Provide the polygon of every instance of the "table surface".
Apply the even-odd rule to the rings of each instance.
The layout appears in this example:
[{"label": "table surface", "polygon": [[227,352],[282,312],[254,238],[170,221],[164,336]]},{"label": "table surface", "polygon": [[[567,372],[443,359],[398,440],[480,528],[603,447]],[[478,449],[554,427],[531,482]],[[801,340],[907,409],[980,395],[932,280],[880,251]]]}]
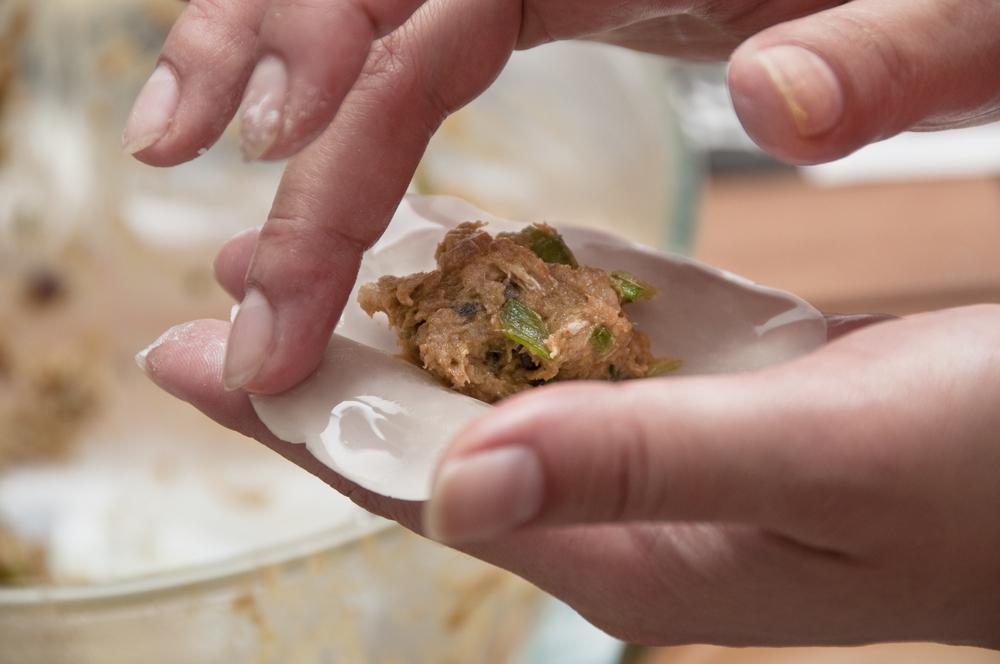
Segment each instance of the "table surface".
[{"label": "table surface", "polygon": [[[713,179],[706,189],[694,253],[697,258],[768,285],[795,292],[827,312],[881,312],[903,314],[980,302],[1000,303],[1000,179],[899,183],[828,188],[812,186],[793,176],[754,176]],[[1000,652],[917,644],[875,646],[859,649],[729,649],[706,646],[654,649],[639,659],[644,664],[1000,664]]]},{"label": "table surface", "polygon": [[695,251],[698,258],[765,284],[795,292],[827,312],[880,312],[903,314],[979,302],[1000,302],[1000,179],[916,182],[829,188],[811,186],[790,175],[715,179],[706,188]]}]

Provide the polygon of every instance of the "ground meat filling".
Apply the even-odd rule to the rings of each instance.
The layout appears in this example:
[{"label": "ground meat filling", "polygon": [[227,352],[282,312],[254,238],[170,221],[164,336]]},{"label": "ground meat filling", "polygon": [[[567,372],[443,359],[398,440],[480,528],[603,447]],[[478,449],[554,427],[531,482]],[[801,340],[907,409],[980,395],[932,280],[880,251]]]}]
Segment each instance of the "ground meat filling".
[{"label": "ground meat filling", "polygon": [[621,307],[629,298],[613,275],[599,269],[578,265],[558,234],[545,224],[530,226],[520,233],[504,233],[494,237],[482,229],[483,222],[465,222],[447,234],[436,250],[437,270],[403,277],[386,276],[361,288],[358,302],[370,316],[383,311],[398,334],[404,357],[434,374],[455,390],[491,403],[520,391],[552,381],[579,379],[620,380],[647,376],[653,363],[647,337],[636,329]]}]

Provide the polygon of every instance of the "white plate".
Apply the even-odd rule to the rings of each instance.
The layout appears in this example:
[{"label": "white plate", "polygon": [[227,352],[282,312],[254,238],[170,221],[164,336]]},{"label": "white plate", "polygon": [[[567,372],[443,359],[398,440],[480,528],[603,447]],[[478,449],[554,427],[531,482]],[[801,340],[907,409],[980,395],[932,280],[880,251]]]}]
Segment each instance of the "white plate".
[{"label": "white plate", "polygon": [[[370,320],[356,302],[357,285],[317,372],[297,387],[279,396],[251,396],[256,412],[275,435],[292,443],[306,444],[311,453],[333,470],[365,488],[387,496],[409,500],[427,500],[436,463],[454,433],[491,406],[449,390],[425,372],[398,358],[396,338],[382,315]],[[581,264],[629,271],[658,288],[658,296],[629,306],[630,317],[650,338],[654,355],[680,358],[684,364],[677,374],[701,374],[755,370],[808,353],[826,342],[826,323],[821,313],[801,299],[683,257],[664,253],[597,231],[560,226],[560,230]],[[402,275],[434,269],[434,248],[447,231],[465,220],[483,220],[492,233],[522,228],[523,224],[502,220],[453,197],[410,197],[402,202],[383,238],[364,256],[357,284],[361,285],[386,274]]]}]

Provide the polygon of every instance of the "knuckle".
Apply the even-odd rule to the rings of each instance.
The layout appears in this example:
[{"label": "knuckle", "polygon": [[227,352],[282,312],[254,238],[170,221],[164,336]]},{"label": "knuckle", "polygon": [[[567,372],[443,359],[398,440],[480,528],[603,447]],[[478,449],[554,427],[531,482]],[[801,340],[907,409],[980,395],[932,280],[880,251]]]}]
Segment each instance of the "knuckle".
[{"label": "knuckle", "polygon": [[331,209],[331,204],[321,194],[329,188],[329,159],[320,159],[313,164],[309,176],[294,183],[289,177],[279,189],[266,223],[261,230],[260,241],[276,247],[284,246],[290,248],[301,245],[303,249],[321,251],[326,254],[332,251],[342,252],[346,249],[360,256],[377,238],[388,219],[381,225],[374,220],[346,215],[341,216]]},{"label": "knuckle", "polygon": [[331,223],[318,223],[305,217],[291,215],[287,216],[272,214],[261,231],[259,242],[280,251],[324,260],[332,251],[346,249],[359,255],[367,248],[368,243],[365,238],[355,236],[351,231]]},{"label": "knuckle", "polygon": [[322,233],[318,236],[307,220],[299,218],[271,217],[263,227],[248,277],[248,284],[260,287],[272,297],[276,288],[289,297],[314,297],[317,293],[329,291],[327,284],[338,281],[338,271],[344,269],[340,261],[331,260],[332,252]]},{"label": "knuckle", "polygon": [[406,77],[411,70],[411,59],[407,55],[405,43],[402,35],[393,34],[376,41],[373,45],[363,70],[363,76],[366,83],[391,81],[397,85],[401,77]]},{"label": "knuckle", "polygon": [[286,252],[294,250],[295,245],[300,243],[302,234],[309,231],[309,222],[302,217],[288,216],[272,213],[260,231],[258,245],[272,247],[279,251]]},{"label": "knuckle", "polygon": [[407,39],[405,27],[375,42],[366,62],[363,73],[355,87],[355,92],[360,94],[358,101],[363,104],[366,96],[370,104],[383,106],[387,91],[391,91],[392,98],[403,101],[409,105],[405,110],[408,116],[425,125],[428,135],[432,134],[457,105],[446,98],[439,86],[433,84],[423,77],[417,63],[419,59],[412,52],[412,40]]},{"label": "knuckle", "polygon": [[860,47],[872,55],[884,74],[892,76],[889,80],[894,80],[898,77],[904,77],[908,80],[912,78],[915,73],[914,63],[905,56],[895,40],[883,29],[877,25],[865,19],[845,14],[838,19],[843,23],[842,31],[848,36],[853,37],[856,42],[860,39]]}]

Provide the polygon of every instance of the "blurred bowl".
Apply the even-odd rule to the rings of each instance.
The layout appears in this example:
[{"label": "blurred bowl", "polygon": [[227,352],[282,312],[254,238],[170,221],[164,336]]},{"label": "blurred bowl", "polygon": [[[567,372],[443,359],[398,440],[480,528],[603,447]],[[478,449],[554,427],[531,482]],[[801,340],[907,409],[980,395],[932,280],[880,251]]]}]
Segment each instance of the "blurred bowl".
[{"label": "blurred bowl", "polygon": [[149,578],[95,585],[44,588],[0,589],[0,662],[22,664],[99,663],[103,664],[255,662],[455,662],[483,663],[509,661],[533,624],[539,595],[532,586],[510,575],[411,534],[394,525],[374,523],[365,528],[354,526],[330,531],[268,551]]},{"label": "blurred bowl", "polygon": [[[0,370],[0,443],[9,443],[25,405],[17,393],[21,374],[54,366],[59,380],[87,382],[87,417],[72,424],[73,440],[55,456],[20,461],[0,471],[0,525],[44,551],[49,582],[23,577],[19,585],[0,588],[0,663],[139,662],[503,661],[518,647],[532,625],[541,593],[517,578],[368,515],[316,479],[255,444],[224,430],[155,388],[137,371],[131,356],[167,326],[187,319],[226,316],[230,301],[211,281],[211,257],[220,240],[265,218],[281,166],[241,164],[231,130],[204,158],[170,171],[148,168],[119,153],[119,133],[132,98],[153,65],[156,51],[181,4],[162,0],[10,0],[0,4],[0,349],[14,368]],[[34,283],[48,284],[45,298],[28,298]]]},{"label": "blurred bowl", "polygon": [[702,167],[682,129],[670,93],[671,66],[666,59],[607,45],[587,42],[558,42],[527,51],[516,51],[494,84],[478,98],[446,120],[433,139],[414,179],[417,193],[454,195],[503,218],[541,220],[603,230],[652,246],[687,254],[691,248]]}]

